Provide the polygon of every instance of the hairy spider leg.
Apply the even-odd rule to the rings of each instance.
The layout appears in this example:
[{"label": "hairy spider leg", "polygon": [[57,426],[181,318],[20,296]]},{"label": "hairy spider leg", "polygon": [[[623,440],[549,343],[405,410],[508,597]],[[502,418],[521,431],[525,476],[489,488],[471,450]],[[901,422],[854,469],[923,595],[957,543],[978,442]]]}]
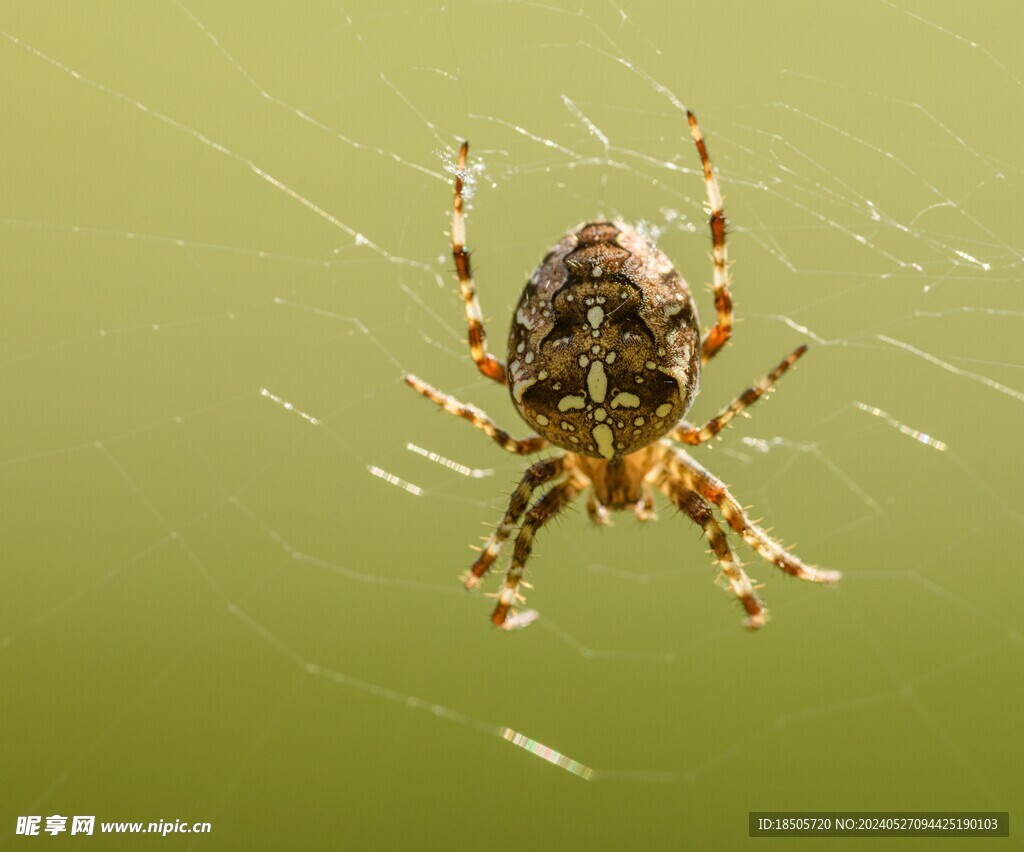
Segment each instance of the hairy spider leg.
[{"label": "hairy spider leg", "polygon": [[716,324],[704,336],[702,344],[702,364],[706,364],[726,343],[731,337],[733,322],[732,298],[729,289],[728,260],[726,242],[726,222],[722,197],[714,170],[709,157],[704,139],[695,116],[692,112],[687,111],[688,124],[702,163],[710,211],[709,222],[712,236],[713,276],[713,289],[717,318]]},{"label": "hairy spider leg", "polygon": [[474,406],[462,403],[450,395],[438,390],[413,374],[406,374],[402,377],[406,383],[419,393],[448,412],[464,419],[483,432],[506,451],[520,455],[527,455],[538,451],[548,446],[547,440],[539,436],[533,436],[522,439],[515,438],[499,427],[482,411]]},{"label": "hairy spider leg", "polygon": [[590,521],[597,526],[613,526],[609,509],[598,500],[596,495],[592,489],[588,495],[586,508]]},{"label": "hairy spider leg", "polygon": [[461,297],[465,303],[469,333],[469,343],[471,355],[479,370],[487,377],[502,384],[506,383],[506,368],[503,362],[488,353],[482,314],[471,271],[470,256],[466,246],[466,233],[463,194],[463,179],[465,174],[469,143],[465,140],[461,147],[455,178],[451,237],[453,257],[460,285]]},{"label": "hairy spider leg", "polygon": [[533,504],[527,513],[517,536],[511,565],[506,575],[504,584],[498,595],[498,602],[490,618],[495,625],[500,627],[504,625],[515,604],[521,601],[518,589],[522,581],[526,563],[531,553],[535,534],[542,527],[553,518],[581,492],[590,483],[580,474],[575,472],[572,477],[555,485],[541,498]]},{"label": "hairy spider leg", "polygon": [[742,605],[747,614],[743,625],[751,630],[763,627],[767,620],[767,611],[755,592],[752,582],[732,552],[725,533],[715,518],[709,504],[698,494],[684,487],[669,475],[664,477],[659,484],[664,494],[704,530],[715,559],[727,581],[730,588]]},{"label": "hairy spider leg", "polygon": [[536,489],[563,475],[566,468],[565,455],[545,459],[531,466],[522,477],[511,497],[503,519],[487,540],[481,553],[463,580],[467,589],[472,589],[478,586],[489,571],[491,566],[500,553],[504,543],[511,535],[527,507],[531,496]]},{"label": "hairy spider leg", "polygon": [[801,345],[775,368],[758,381],[755,385],[746,389],[718,414],[700,427],[696,427],[684,421],[677,426],[668,436],[673,440],[695,446],[714,438],[736,416],[772,390],[774,384],[807,350],[807,345]]},{"label": "hairy spider leg", "polygon": [[642,499],[634,505],[634,513],[637,519],[643,522],[650,521],[656,521],[658,518],[656,511],[654,493],[649,483],[645,481],[641,486]]},{"label": "hairy spider leg", "polygon": [[731,528],[741,535],[744,541],[763,558],[785,572],[804,581],[825,584],[836,584],[842,576],[839,571],[821,569],[807,564],[791,553],[748,518],[740,505],[722,482],[682,450],[671,447],[667,461],[672,478],[679,480],[686,488],[699,494],[705,499],[716,505]]}]

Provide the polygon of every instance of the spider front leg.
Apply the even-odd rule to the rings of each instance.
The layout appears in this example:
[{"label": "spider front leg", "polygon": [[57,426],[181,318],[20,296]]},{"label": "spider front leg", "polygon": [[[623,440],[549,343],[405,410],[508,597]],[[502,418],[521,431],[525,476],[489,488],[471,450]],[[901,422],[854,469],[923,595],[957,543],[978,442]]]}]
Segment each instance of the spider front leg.
[{"label": "spider front leg", "polygon": [[724,531],[715,518],[709,504],[698,494],[684,487],[667,474],[660,483],[661,489],[672,502],[704,530],[717,562],[728,582],[730,588],[740,602],[747,614],[744,624],[746,628],[753,630],[764,626],[767,620],[767,612],[756,594],[751,580],[733,554]]},{"label": "spider front leg", "polygon": [[688,489],[696,492],[708,501],[716,505],[731,528],[741,535],[745,542],[763,558],[785,572],[804,581],[825,584],[835,584],[842,578],[839,571],[821,569],[804,563],[797,557],[789,552],[756,524],[748,518],[740,505],[722,482],[682,450],[672,449],[667,462],[671,477],[679,481]]},{"label": "spider front leg", "polygon": [[448,412],[464,419],[483,432],[505,450],[515,454],[526,455],[536,452],[548,446],[547,440],[539,436],[533,436],[523,439],[517,439],[498,427],[485,413],[473,406],[462,403],[451,396],[440,391],[412,374],[404,374],[403,379],[412,388]]},{"label": "spider front leg", "polygon": [[670,439],[695,446],[701,444],[713,438],[736,416],[772,390],[774,384],[807,350],[807,345],[801,345],[775,368],[761,379],[753,386],[746,389],[718,414],[701,427],[695,427],[685,422],[676,427],[669,435]]},{"label": "spider front leg", "polygon": [[595,493],[591,491],[588,497],[586,509],[591,522],[596,526],[613,526],[609,509],[598,500]]},{"label": "spider front leg", "polygon": [[489,571],[492,564],[500,553],[503,544],[509,537],[522,516],[534,491],[543,485],[561,476],[565,470],[565,456],[557,456],[540,461],[528,468],[511,497],[503,519],[499,525],[489,537],[480,555],[463,580],[467,590],[476,588]]},{"label": "spider front leg", "polygon": [[503,586],[498,596],[498,602],[490,618],[496,626],[503,627],[513,610],[514,605],[522,600],[518,590],[525,572],[525,565],[532,551],[533,541],[536,532],[553,518],[581,492],[589,484],[578,473],[574,473],[573,477],[557,484],[532,506],[526,515],[516,540],[512,561]]},{"label": "spider front leg", "polygon": [[469,343],[471,355],[479,370],[486,376],[502,384],[506,383],[506,366],[487,352],[482,312],[476,294],[471,271],[470,256],[466,246],[466,234],[463,198],[463,179],[465,174],[469,142],[462,142],[456,173],[454,195],[451,238],[453,256],[460,285],[461,296],[465,304],[469,331]]},{"label": "spider front leg", "polygon": [[645,481],[641,486],[642,497],[634,506],[634,513],[637,520],[644,522],[657,520],[653,491],[649,483]]}]

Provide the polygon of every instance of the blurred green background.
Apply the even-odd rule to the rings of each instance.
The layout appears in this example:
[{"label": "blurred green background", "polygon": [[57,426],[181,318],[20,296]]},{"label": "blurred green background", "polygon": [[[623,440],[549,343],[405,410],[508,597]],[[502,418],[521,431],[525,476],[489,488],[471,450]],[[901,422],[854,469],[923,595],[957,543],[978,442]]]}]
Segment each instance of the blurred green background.
[{"label": "blurred green background", "polygon": [[[789,848],[796,841],[747,839],[748,810],[1007,810],[1020,817],[1021,573],[1022,254],[1020,5],[1015,3],[651,4],[491,2],[195,3],[7,4],[0,51],[4,119],[0,360],[2,508],[0,847],[80,841],[15,837],[17,815],[95,814],[98,821],[211,821],[213,834],[162,840],[184,848]],[[727,198],[738,325],[733,345],[708,368],[692,417],[705,419],[802,341],[812,350],[775,396],[698,456],[805,558],[845,572],[838,590],[801,586],[742,552],[774,616],[764,632],[746,635],[693,525],[670,510],[645,528],[623,515],[611,531],[590,528],[581,504],[540,536],[532,567],[537,624],[510,636],[489,627],[489,600],[462,592],[455,582],[525,466],[401,385],[408,369],[523,432],[505,392],[471,368],[447,245],[452,150],[469,136],[478,175],[468,227],[481,299],[498,353],[524,277],[568,226],[601,213],[646,223],[698,293],[704,319],[712,317],[703,187],[682,114],[668,92],[698,112]],[[590,782],[543,762],[499,737],[505,725],[594,769]],[[491,475],[466,477],[406,449],[410,443]],[[158,841],[93,836],[84,846],[139,848]],[[372,465],[423,490],[419,497],[368,473]],[[932,846],[935,840],[865,840],[880,849]],[[934,436],[946,450],[917,441],[906,429]]]}]

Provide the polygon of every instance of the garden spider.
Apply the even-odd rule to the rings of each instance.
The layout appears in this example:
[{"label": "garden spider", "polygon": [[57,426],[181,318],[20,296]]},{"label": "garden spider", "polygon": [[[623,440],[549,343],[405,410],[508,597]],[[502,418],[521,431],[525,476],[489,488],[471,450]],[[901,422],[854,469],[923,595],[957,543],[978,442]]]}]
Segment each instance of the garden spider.
[{"label": "garden spider", "polygon": [[[590,488],[587,510],[594,524],[609,524],[609,510],[633,509],[639,520],[654,519],[654,487],[703,529],[726,582],[747,613],[743,625],[753,630],[766,624],[767,613],[712,510],[714,504],[730,527],[764,559],[800,580],[834,585],[841,574],[804,564],[751,520],[723,483],[673,442],[697,446],[715,437],[734,417],[771,390],[773,384],[806,352],[803,345],[701,427],[682,420],[697,393],[701,369],[731,337],[732,317],[722,196],[695,116],[687,112],[689,127],[702,163],[710,210],[717,323],[702,337],[691,291],[666,256],[632,227],[620,221],[587,222],[569,232],[541,262],[522,292],[508,337],[508,367],[488,352],[466,244],[462,194],[469,142],[462,143],[455,180],[451,239],[454,260],[466,309],[471,357],[485,376],[508,387],[516,410],[539,435],[514,439],[477,408],[458,401],[409,373],[404,378],[411,387],[450,413],[467,420],[510,453],[529,455],[553,444],[567,451],[530,465],[512,494],[507,510],[464,579],[467,588],[477,588],[519,524],[511,562],[490,620],[499,627],[519,627],[533,619],[515,610],[535,533],[580,494]],[[548,490],[530,506],[533,493],[546,485]]]}]

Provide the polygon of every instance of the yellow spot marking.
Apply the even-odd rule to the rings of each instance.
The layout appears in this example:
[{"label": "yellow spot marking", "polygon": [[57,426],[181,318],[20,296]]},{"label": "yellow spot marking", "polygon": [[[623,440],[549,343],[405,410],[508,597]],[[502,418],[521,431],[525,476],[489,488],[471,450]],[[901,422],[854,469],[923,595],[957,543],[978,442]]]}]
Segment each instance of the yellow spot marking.
[{"label": "yellow spot marking", "polygon": [[602,423],[596,426],[592,430],[592,435],[597,444],[598,452],[603,456],[610,459],[614,456],[613,435],[611,428],[607,425]]},{"label": "yellow spot marking", "polygon": [[584,408],[585,402],[583,397],[574,395],[566,395],[561,398],[558,403],[558,407],[560,411],[564,412],[570,409],[580,409]]},{"label": "yellow spot marking", "polygon": [[634,425],[636,426],[640,426],[644,425],[645,421],[645,417],[637,417],[634,421]]},{"label": "yellow spot marking", "polygon": [[608,352],[605,360],[609,365],[615,362],[616,356],[616,352],[612,351]]},{"label": "yellow spot marking", "polygon": [[623,392],[616,395],[611,404],[612,409],[621,406],[627,408],[638,408],[640,404],[639,396],[629,393]]},{"label": "yellow spot marking", "polygon": [[591,364],[587,379],[588,390],[591,398],[597,403],[601,403],[605,400],[607,389],[607,377],[605,373],[603,362],[597,361]]},{"label": "yellow spot marking", "polygon": [[662,417],[666,417],[671,411],[673,406],[669,403],[665,403],[658,407],[655,412],[657,416]]},{"label": "yellow spot marking", "polygon": [[516,382],[513,387],[513,396],[516,402],[521,402],[524,392],[531,386],[537,382],[535,378],[528,379]]},{"label": "yellow spot marking", "polygon": [[604,408],[599,408],[594,411],[594,417],[598,422],[602,422],[606,419],[607,413]]},{"label": "yellow spot marking", "polygon": [[592,328],[597,329],[603,321],[604,317],[604,310],[600,306],[596,306],[589,309],[587,313],[587,317]]},{"label": "yellow spot marking", "polygon": [[535,419],[538,424],[542,426],[548,426],[549,422],[548,418],[542,414],[538,414]]}]

